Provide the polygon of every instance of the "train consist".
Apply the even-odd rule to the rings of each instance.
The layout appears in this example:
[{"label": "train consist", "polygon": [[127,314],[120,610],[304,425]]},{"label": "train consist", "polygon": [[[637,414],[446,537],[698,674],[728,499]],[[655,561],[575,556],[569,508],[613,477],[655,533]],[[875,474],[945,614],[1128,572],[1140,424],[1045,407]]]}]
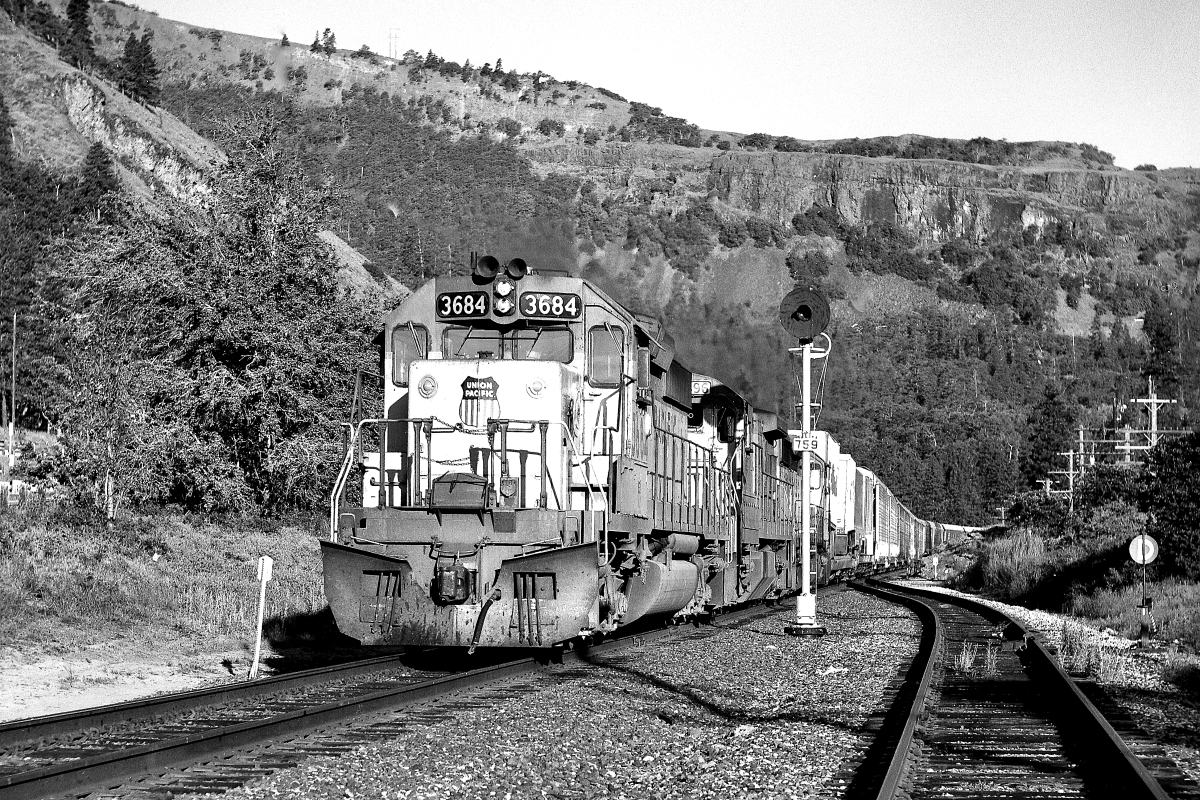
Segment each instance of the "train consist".
[{"label": "train consist", "polygon": [[[715,378],[694,373],[676,358],[673,338],[656,321],[630,312],[588,281],[561,273],[531,272],[523,260],[475,259],[471,274],[431,279],[388,315],[382,335],[382,408],[359,412],[365,402],[357,398],[346,451],[331,498],[329,541],[322,541],[325,591],[340,631],[366,644],[546,648],[582,636],[604,634],[650,616],[681,619],[800,590],[800,459],[782,422]],[[878,566],[902,565],[961,536],[964,529],[917,519],[874,474],[858,465],[829,434],[821,433],[810,473],[814,575],[822,582]]]}]

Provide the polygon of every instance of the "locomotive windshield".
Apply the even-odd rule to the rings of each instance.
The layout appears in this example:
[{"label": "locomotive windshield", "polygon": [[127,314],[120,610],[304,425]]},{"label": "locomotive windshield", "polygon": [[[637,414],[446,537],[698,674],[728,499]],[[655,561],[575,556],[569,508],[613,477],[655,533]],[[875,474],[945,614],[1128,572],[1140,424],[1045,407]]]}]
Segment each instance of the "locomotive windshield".
[{"label": "locomotive windshield", "polygon": [[444,331],[443,346],[444,357],[452,359],[472,359],[485,358],[511,360],[531,360],[569,362],[573,359],[573,335],[567,327],[518,328],[505,332],[471,326],[467,327],[449,327]]}]

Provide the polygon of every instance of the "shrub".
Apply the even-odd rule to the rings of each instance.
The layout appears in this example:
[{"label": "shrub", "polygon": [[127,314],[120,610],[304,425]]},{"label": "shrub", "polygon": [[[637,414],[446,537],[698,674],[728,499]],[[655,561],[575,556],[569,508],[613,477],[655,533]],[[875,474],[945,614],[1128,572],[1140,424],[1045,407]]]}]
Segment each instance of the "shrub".
[{"label": "shrub", "polygon": [[828,274],[831,264],[829,257],[822,251],[805,252],[794,251],[785,258],[792,279],[798,284],[805,284],[814,283]]},{"label": "shrub", "polygon": [[727,151],[731,149],[731,142],[727,140],[721,140],[716,143],[716,149],[723,151]]},{"label": "shrub", "polygon": [[536,130],[539,134],[547,136],[563,136],[565,132],[565,126],[563,122],[549,118],[545,118],[536,124]]},{"label": "shrub", "polygon": [[626,100],[624,97],[616,93],[601,87],[597,87],[596,91],[600,94],[613,100],[625,102]]},{"label": "shrub", "polygon": [[742,138],[739,142],[739,146],[745,149],[770,149],[773,145],[776,138],[764,133],[753,133]]},{"label": "shrub", "polygon": [[1032,590],[1043,577],[1048,567],[1048,559],[1045,542],[1041,537],[1029,532],[1022,532],[984,543],[981,547],[978,559],[970,570],[977,572],[983,590],[1003,598],[1019,598]]},{"label": "shrub", "polygon": [[603,111],[607,109],[607,104],[598,101],[590,103],[585,107]]},{"label": "shrub", "polygon": [[721,224],[718,236],[720,244],[731,249],[739,247],[749,239],[746,223],[741,220],[731,220]]},{"label": "shrub", "polygon": [[521,131],[521,127],[520,123],[513,119],[506,117],[502,117],[496,124],[496,129],[502,133],[510,137],[515,137],[520,135]]},{"label": "shrub", "polygon": [[791,221],[793,227],[799,235],[813,234],[821,236],[832,236],[837,237],[841,235],[845,226],[836,209],[827,206],[813,205],[804,212],[795,214]]},{"label": "shrub", "polygon": [[1157,167],[1152,164],[1140,164],[1133,169],[1136,171],[1146,171],[1148,172],[1157,171]]}]

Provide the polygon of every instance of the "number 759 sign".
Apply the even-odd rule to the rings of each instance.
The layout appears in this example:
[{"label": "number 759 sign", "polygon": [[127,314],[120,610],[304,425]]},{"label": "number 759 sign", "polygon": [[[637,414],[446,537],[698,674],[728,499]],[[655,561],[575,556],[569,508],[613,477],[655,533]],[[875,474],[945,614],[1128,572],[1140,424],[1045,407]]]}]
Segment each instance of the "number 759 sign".
[{"label": "number 759 sign", "polygon": [[793,432],[792,439],[792,446],[794,451],[799,452],[816,452],[819,448],[819,439],[814,433],[807,431],[801,432]]}]

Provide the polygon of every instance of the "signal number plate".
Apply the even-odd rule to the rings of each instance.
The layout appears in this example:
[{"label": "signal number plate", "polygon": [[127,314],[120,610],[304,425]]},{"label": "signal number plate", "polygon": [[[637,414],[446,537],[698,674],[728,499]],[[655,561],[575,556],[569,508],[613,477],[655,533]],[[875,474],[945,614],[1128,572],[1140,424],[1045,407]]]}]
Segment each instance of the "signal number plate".
[{"label": "signal number plate", "polygon": [[520,298],[520,313],[526,317],[533,317],[557,319],[577,319],[581,316],[582,305],[580,297],[572,294],[560,294],[554,293],[528,292],[522,294]]},{"label": "signal number plate", "polygon": [[436,305],[437,317],[444,319],[469,318],[487,316],[489,309],[489,298],[486,292],[454,292],[438,294]]}]

